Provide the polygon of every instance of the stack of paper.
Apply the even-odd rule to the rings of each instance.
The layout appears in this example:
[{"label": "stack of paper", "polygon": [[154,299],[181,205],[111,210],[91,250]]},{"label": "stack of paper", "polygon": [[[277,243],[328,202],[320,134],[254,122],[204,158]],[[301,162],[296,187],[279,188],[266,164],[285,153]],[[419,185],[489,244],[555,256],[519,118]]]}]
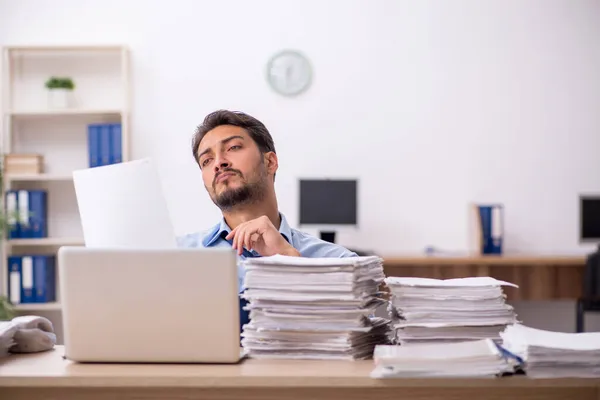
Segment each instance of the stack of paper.
[{"label": "stack of paper", "polygon": [[515,323],[516,315],[512,306],[506,304],[502,285],[517,286],[488,277],[478,277],[442,280],[423,278],[408,278],[390,277],[384,280],[392,293],[391,310],[396,330],[396,342],[401,344],[433,341],[444,342],[489,339],[500,341],[500,334],[507,325]]},{"label": "stack of paper", "polygon": [[378,288],[384,279],[382,260],[378,257],[328,258],[308,258],[278,256],[250,258],[242,262],[246,272],[244,279],[245,290],[243,296],[249,303],[250,323],[244,326],[242,344],[250,357],[261,358],[363,359],[372,357],[374,345],[390,343],[390,327],[389,320],[373,317],[376,308],[386,302]]},{"label": "stack of paper", "polygon": [[375,367],[371,374],[372,378],[417,377],[494,377],[513,370],[503,353],[493,341],[487,339],[458,343],[436,343],[416,344],[409,346],[380,345],[375,348],[374,357]]},{"label": "stack of paper", "polygon": [[547,331],[528,327],[518,324],[509,327],[501,334],[503,341],[503,347],[523,359],[524,363],[523,368],[527,375],[533,378],[550,378],[567,377],[596,378],[600,377],[600,332],[578,333],[567,333]]}]

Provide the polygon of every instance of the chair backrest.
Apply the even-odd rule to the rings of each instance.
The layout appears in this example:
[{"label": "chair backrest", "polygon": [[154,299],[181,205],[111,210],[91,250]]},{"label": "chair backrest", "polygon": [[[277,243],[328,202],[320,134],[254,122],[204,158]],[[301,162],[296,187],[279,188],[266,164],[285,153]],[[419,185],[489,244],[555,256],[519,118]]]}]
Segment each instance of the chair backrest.
[{"label": "chair backrest", "polygon": [[372,256],[377,255],[375,252],[367,250],[361,249],[356,249],[348,248],[348,250],[353,252],[357,254],[359,256]]},{"label": "chair backrest", "polygon": [[599,249],[587,256],[585,270],[583,280],[583,296],[587,298],[594,298],[592,297],[600,298],[600,245]]}]

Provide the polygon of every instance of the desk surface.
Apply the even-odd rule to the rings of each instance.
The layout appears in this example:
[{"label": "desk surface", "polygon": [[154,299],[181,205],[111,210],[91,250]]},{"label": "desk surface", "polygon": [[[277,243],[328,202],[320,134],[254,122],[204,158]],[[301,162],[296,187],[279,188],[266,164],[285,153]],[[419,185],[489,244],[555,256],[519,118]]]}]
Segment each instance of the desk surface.
[{"label": "desk surface", "polygon": [[392,386],[429,386],[456,387],[474,386],[481,387],[600,387],[600,380],[588,379],[543,379],[535,380],[519,376],[491,379],[373,379],[369,377],[374,365],[372,360],[362,361],[265,360],[245,359],[238,364],[224,365],[178,364],[80,364],[63,359],[63,346],[57,346],[54,350],[35,354],[13,355],[0,360],[0,387],[122,386],[177,387],[240,387],[257,386],[288,387],[365,387]]},{"label": "desk surface", "polygon": [[526,400],[600,400],[600,380],[584,379],[533,380],[521,376],[483,379],[394,379],[380,380],[369,378],[374,361],[329,361],[259,360],[247,359],[236,365],[159,364],[79,364],[64,360],[62,345],[53,350],[39,354],[16,355],[0,360],[0,394],[11,400],[32,400],[58,398],[93,400],[103,399],[138,400],[168,398],[178,400],[203,399],[233,399],[310,400],[357,399],[397,400],[408,399],[447,400],[471,398]]}]

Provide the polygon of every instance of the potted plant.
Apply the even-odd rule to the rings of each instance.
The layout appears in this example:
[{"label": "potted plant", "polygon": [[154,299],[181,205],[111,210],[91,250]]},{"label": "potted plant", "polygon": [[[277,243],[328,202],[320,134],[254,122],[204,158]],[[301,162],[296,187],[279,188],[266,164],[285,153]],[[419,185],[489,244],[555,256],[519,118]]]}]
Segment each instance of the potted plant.
[{"label": "potted plant", "polygon": [[71,99],[73,90],[75,89],[75,85],[72,79],[67,77],[60,77],[52,76],[46,81],[45,85],[48,90],[49,105],[53,108],[68,108],[72,103]]},{"label": "potted plant", "polygon": [[6,296],[0,296],[0,321],[9,321],[16,317],[17,315],[16,311],[14,307]]},{"label": "potted plant", "polygon": [[[4,198],[2,198],[0,202],[1,205],[0,210],[0,240],[4,239],[6,235],[8,235],[11,223],[18,220],[18,215],[12,215],[7,214],[4,204]],[[6,296],[0,295],[0,321],[10,320],[16,316],[16,312],[15,309]],[[4,195],[3,166],[3,160],[0,156],[0,192]],[[5,257],[6,255],[0,253],[0,256]]]}]

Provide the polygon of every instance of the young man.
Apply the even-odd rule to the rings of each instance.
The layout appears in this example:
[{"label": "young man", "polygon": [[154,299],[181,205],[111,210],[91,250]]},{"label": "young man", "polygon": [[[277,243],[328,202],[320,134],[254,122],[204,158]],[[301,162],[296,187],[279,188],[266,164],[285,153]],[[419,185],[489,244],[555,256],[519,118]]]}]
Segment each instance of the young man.
[{"label": "young man", "polygon": [[[207,232],[190,234],[180,238],[180,247],[232,247],[240,257],[252,257],[269,256],[277,254],[304,257],[353,257],[357,254],[344,248],[291,228],[283,214],[279,210],[274,185],[274,181],[278,166],[278,161],[273,140],[265,125],[258,120],[244,113],[220,110],[208,115],[195,132],[192,143],[192,153],[201,170],[205,188],[214,203],[222,211],[222,219]],[[241,325],[248,322],[248,313],[241,309]],[[242,293],[244,271],[239,269],[239,289]],[[246,301],[240,300],[240,307],[244,305]]]}]

